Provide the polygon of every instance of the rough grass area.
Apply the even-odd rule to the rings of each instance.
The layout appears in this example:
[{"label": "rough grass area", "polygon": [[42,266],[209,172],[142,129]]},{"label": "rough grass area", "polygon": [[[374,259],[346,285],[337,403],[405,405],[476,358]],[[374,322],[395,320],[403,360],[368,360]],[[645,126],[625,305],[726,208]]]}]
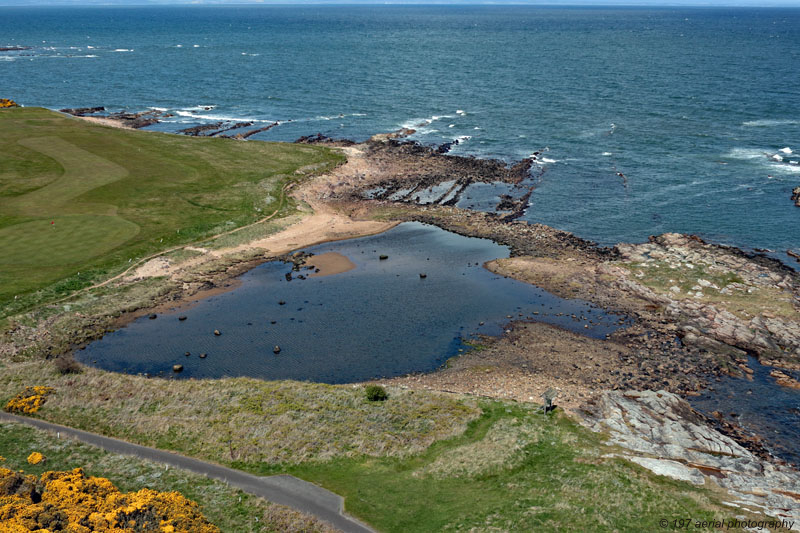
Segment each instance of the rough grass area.
[{"label": "rough grass area", "polygon": [[306,175],[323,172],[345,159],[338,152],[322,147],[284,143],[246,142],[213,138],[188,138],[183,136],[109,128],[38,108],[0,109],[0,250],[0,317],[77,290],[122,269],[132,261],[175,246],[196,241],[256,221],[279,209],[282,215],[293,213],[295,206],[285,198],[284,186]]},{"label": "rough grass area", "polygon": [[468,422],[480,414],[476,405],[442,395],[396,390],[383,402],[371,402],[366,399],[363,386],[338,386],[287,381],[271,382],[245,378],[213,380],[165,380],[110,373],[86,367],[82,374],[61,376],[52,362],[33,361],[17,364],[0,364],[0,400],[2,404],[29,385],[49,385],[55,389],[36,416],[62,424],[226,464],[256,465],[265,472],[278,470],[281,465],[359,455],[380,456],[405,456],[421,452],[433,442],[463,432]]},{"label": "rough grass area", "polygon": [[[336,530],[324,523],[291,509],[271,503],[233,488],[220,481],[212,480],[200,475],[127,456],[109,453],[97,448],[19,424],[0,423],[0,455],[6,459],[0,465],[15,471],[21,470],[28,474],[41,475],[44,471],[59,470],[69,470],[80,467],[89,475],[107,478],[122,492],[132,492],[147,488],[163,492],[177,491],[200,505],[202,513],[223,532],[332,532]],[[44,454],[45,462],[35,465],[29,464],[26,459],[33,451]]]},{"label": "rough grass area", "polygon": [[291,473],[316,482],[346,497],[346,510],[386,532],[493,531],[628,531],[633,532],[658,531],[660,518],[730,518],[744,513],[722,505],[726,495],[717,487],[698,487],[655,475],[629,462],[609,455],[613,450],[603,444],[599,436],[579,426],[560,412],[544,415],[521,405],[492,402],[483,404],[484,415],[471,423],[464,435],[437,443],[421,454],[402,458],[345,458],[323,463],[299,465],[290,469]]},{"label": "rough grass area", "polygon": [[[692,298],[707,303],[718,304],[740,318],[748,319],[765,312],[788,318],[797,318],[797,312],[793,307],[791,293],[768,287],[749,284],[735,273],[712,270],[696,265],[692,269],[683,265],[674,267],[664,262],[620,264],[619,265],[629,270],[636,281],[660,293],[665,294],[674,299]],[[693,296],[699,291],[703,296]],[[680,291],[673,290],[676,286]]]},{"label": "rough grass area", "polygon": [[[334,386],[292,382],[266,382],[249,379],[167,381],[112,374],[86,367],[84,374],[59,376],[51,362],[36,361],[0,366],[0,403],[31,384],[56,388],[35,416],[228,465],[262,475],[286,472],[317,483],[345,497],[347,511],[385,532],[471,531],[657,531],[660,518],[726,519],[746,512],[722,505],[729,496],[714,484],[699,487],[654,475],[637,465],[614,456],[622,451],[603,444],[602,437],[581,427],[560,412],[543,415],[532,405],[484,401],[449,395],[391,388],[387,401],[368,402],[362,386]],[[127,474],[132,483],[149,477],[134,472]],[[204,495],[187,491],[187,496],[205,503]],[[26,457],[34,447],[28,446],[13,457]],[[217,521],[217,515],[206,509],[207,516]]]}]

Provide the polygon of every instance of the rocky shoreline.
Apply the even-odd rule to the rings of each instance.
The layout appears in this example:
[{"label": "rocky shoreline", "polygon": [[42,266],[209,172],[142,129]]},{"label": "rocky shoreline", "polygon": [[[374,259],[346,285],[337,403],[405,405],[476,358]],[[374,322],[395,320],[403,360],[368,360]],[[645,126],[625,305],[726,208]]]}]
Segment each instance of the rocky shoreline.
[{"label": "rocky shoreline", "polygon": [[[360,144],[315,135],[299,141],[342,147],[352,162],[302,186],[302,200],[331,210],[351,223],[420,221],[466,236],[492,239],[511,248],[511,256],[484,265],[495,273],[531,283],[563,298],[579,298],[630,318],[633,323],[602,340],[577,335],[522,317],[511,318],[504,337],[486,340],[436,373],[401,377],[389,381],[398,385],[536,402],[547,387],[559,388],[561,404],[573,411],[610,412],[633,397],[651,407],[664,402],[622,391],[660,391],[667,404],[658,420],[682,417],[685,409],[672,404],[708,388],[726,376],[749,376],[748,354],[775,368],[779,386],[793,387],[797,382],[790,372],[800,368],[800,275],[793,269],[765,255],[708,243],[695,236],[669,234],[651,237],[647,243],[604,247],[548,226],[514,220],[527,203],[501,197],[499,214],[456,209],[457,199],[472,182],[520,184],[529,179],[535,163],[531,158],[509,166],[502,162],[449,155],[436,149],[401,140],[403,134],[379,136]],[[257,264],[282,255],[259,251],[215,257],[214,261],[185,268],[183,275],[154,284],[140,299],[116,310],[115,316],[70,317],[73,345],[88,341],[134,317],[202,297],[208,291],[226,290],[232,279]],[[58,318],[54,314],[34,327],[21,325],[7,332],[1,355],[13,358],[29,352],[34,345],[39,353],[57,356],[65,350],[48,329]],[[738,456],[776,462],[761,441],[722,416],[703,418],[702,424],[717,431],[728,447],[736,445]],[[664,459],[683,464],[694,461],[703,475],[723,467],[706,459],[666,455]],[[421,205],[416,199],[417,192],[450,183],[435,200]],[[644,462],[660,468],[661,450],[638,450]],[[799,492],[791,479],[780,478],[790,501]],[[144,278],[134,278],[118,284],[126,290]],[[788,502],[765,496],[768,507]],[[670,463],[672,471],[697,479]],[[699,413],[679,422],[698,422]],[[534,187],[526,184],[522,194],[530,195]],[[151,120],[143,114],[130,120]],[[97,113],[91,108],[75,112]],[[626,413],[635,408],[625,403]]]}]

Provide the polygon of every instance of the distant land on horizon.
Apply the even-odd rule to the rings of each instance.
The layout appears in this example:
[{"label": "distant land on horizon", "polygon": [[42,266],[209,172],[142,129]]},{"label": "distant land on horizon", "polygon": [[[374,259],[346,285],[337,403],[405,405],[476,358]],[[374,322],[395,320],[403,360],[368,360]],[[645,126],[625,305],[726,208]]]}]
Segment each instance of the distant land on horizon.
[{"label": "distant land on horizon", "polygon": [[285,6],[302,5],[324,5],[328,6],[343,5],[461,5],[477,6],[522,5],[550,7],[568,6],[573,7],[730,7],[771,8],[777,7],[792,8],[800,8],[800,0],[773,0],[765,2],[756,0],[515,0],[504,1],[474,0],[300,0],[295,1],[279,0],[0,0],[0,7],[49,6],[155,6],[178,5],[277,5]]}]

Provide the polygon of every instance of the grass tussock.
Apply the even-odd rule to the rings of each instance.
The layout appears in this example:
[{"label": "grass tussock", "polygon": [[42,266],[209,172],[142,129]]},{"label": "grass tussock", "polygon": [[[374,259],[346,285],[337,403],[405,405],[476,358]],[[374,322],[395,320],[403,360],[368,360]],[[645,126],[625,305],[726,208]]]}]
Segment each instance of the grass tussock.
[{"label": "grass tussock", "polygon": [[447,478],[474,477],[488,474],[500,469],[510,469],[519,466],[524,459],[525,449],[536,443],[543,434],[542,426],[511,418],[502,418],[491,426],[482,440],[463,444],[445,451],[434,460],[416,472],[417,476],[431,476],[442,479]]},{"label": "grass tussock", "polygon": [[[280,532],[331,533],[335,530],[323,522],[288,508],[280,506],[231,488],[222,482],[208,479],[204,476],[130,457],[105,452],[100,449],[19,424],[1,423],[0,428],[0,452],[5,458],[0,467],[16,471],[23,470],[27,476],[40,476],[47,470],[71,470],[81,467],[86,475],[107,478],[120,492],[136,492],[145,488],[160,492],[178,492],[199,505],[199,509],[210,522],[226,533]],[[24,458],[32,453],[41,453],[47,456],[47,464],[29,465]]]},{"label": "grass tussock", "polygon": [[0,368],[0,402],[30,382],[57,388],[37,416],[64,424],[223,463],[260,465],[267,470],[278,465],[351,456],[405,456],[421,452],[434,442],[463,432],[466,424],[481,413],[476,405],[442,395],[396,390],[383,402],[368,402],[362,386],[338,386],[287,381],[271,382],[245,378],[232,378],[217,380],[164,380],[109,373],[87,367],[82,374],[61,375],[50,362],[33,361]]}]

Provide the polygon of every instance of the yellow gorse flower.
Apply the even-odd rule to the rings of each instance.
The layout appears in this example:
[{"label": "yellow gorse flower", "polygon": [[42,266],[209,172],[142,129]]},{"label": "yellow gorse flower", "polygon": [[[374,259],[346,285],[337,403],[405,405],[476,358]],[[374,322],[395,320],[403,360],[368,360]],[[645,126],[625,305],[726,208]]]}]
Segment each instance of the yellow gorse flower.
[{"label": "yellow gorse flower", "polygon": [[40,463],[46,458],[39,452],[33,452],[28,456],[27,461],[30,464],[35,465]]},{"label": "yellow gorse flower", "polygon": [[36,413],[46,401],[46,397],[54,391],[53,387],[39,386],[26,387],[24,391],[18,394],[7,403],[5,407],[5,411],[12,413],[31,414]]},{"label": "yellow gorse flower", "polygon": [[12,100],[3,98],[0,98],[0,108],[3,108],[18,107],[18,104]]},{"label": "yellow gorse flower", "polygon": [[140,531],[161,531],[165,533],[220,533],[200,512],[198,505],[176,492],[163,493],[149,489],[143,489],[134,493],[122,493],[107,479],[85,475],[82,469],[60,472],[46,472],[39,478],[0,467],[0,533],[62,530],[72,533],[106,532],[113,533]]}]

